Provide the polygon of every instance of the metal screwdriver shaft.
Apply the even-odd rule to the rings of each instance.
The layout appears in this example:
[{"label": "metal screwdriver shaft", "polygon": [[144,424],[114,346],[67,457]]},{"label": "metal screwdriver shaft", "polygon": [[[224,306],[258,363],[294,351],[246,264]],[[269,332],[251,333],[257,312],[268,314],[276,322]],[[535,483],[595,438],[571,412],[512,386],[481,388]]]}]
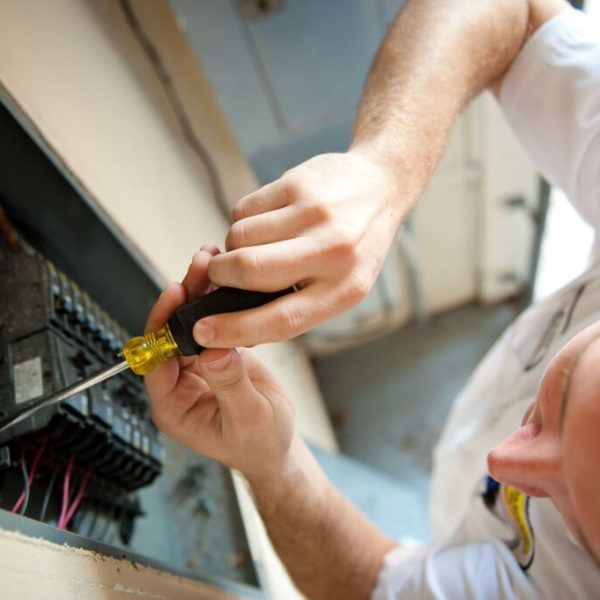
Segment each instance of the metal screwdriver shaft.
[{"label": "metal screwdriver shaft", "polygon": [[67,387],[54,394],[43,397],[35,401],[12,413],[7,417],[0,420],[0,432],[11,426],[12,426],[29,417],[41,408],[45,408],[59,403],[125,370],[129,368],[128,361],[124,360],[121,362],[106,368],[93,375]]}]

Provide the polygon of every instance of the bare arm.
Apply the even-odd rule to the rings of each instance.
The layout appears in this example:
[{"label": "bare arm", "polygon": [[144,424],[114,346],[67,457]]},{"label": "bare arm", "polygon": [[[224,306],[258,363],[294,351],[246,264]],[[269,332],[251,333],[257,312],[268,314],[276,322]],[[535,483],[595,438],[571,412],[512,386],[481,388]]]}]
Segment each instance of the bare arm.
[{"label": "bare arm", "polygon": [[196,326],[195,337],[201,345],[211,347],[241,346],[292,338],[357,304],[365,297],[378,274],[397,229],[423,191],[443,151],[453,123],[465,104],[482,89],[499,83],[529,33],[568,5],[562,0],[409,0],[390,28],[371,68],[358,114],[351,147],[348,152],[318,156],[285,173],[282,177],[241,199],[234,211],[234,221],[226,239],[227,253],[214,257],[209,266],[210,280],[217,285],[271,291],[302,282],[302,291],[260,308],[237,314],[207,317]]},{"label": "bare arm", "polygon": [[[366,598],[374,586],[384,555],[395,545],[378,530],[329,483],[315,459],[294,431],[294,407],[280,386],[249,352],[238,353],[234,350],[210,349],[195,357],[184,357],[167,362],[146,377],[153,419],[165,433],[196,451],[243,473],[249,482],[273,544],[299,589],[311,599]],[[159,298],[149,317],[147,325],[149,330],[161,326],[178,306],[203,294],[208,284],[206,269],[211,256],[208,251],[201,251],[194,257],[182,285],[172,283]]]},{"label": "bare arm", "polygon": [[[228,238],[228,254],[203,258],[201,276],[206,284],[206,260],[213,283],[256,289],[280,289],[304,279],[306,288],[269,306],[239,314],[214,316],[204,321],[211,336],[203,339],[201,327],[195,333],[200,344],[218,347],[249,344],[290,337],[360,300],[376,275],[398,225],[425,186],[443,150],[454,119],[470,98],[503,76],[529,32],[566,5],[559,0],[411,0],[393,23],[375,60],[359,111],[352,146],[348,153],[316,157],[242,200],[236,212],[237,221]],[[299,588],[311,598],[361,598],[370,595],[384,555],[393,545],[333,489],[302,442],[291,435],[292,411],[261,368],[247,361],[250,378],[243,372],[241,359],[232,352],[227,366],[210,366],[209,360],[220,361],[223,351],[210,350],[194,362],[169,363],[147,378],[155,418],[163,430],[196,450],[243,472],[249,481],[275,547]],[[160,324],[185,297],[185,290],[172,289],[159,303],[149,326]],[[540,13],[539,22],[529,18]]]},{"label": "bare arm", "polygon": [[430,179],[431,172],[443,150],[455,119],[470,100],[486,87],[499,91],[504,75],[528,37],[545,22],[568,7],[566,0],[498,0],[494,2],[445,0],[413,0],[408,2],[390,28],[377,54],[368,78],[355,125],[352,148],[357,149],[367,148],[380,158],[387,157],[395,166],[403,167],[409,150],[412,155],[410,166],[420,174],[417,178],[422,187]]},{"label": "bare arm", "polygon": [[407,170],[415,184],[414,195],[418,194],[428,181],[441,155],[455,119],[469,100],[500,77],[506,70],[520,49],[528,30],[529,8],[527,0],[413,0],[408,2],[390,28],[372,66],[357,117],[351,149],[365,151],[381,160],[385,160],[405,179]]},{"label": "bare arm", "polygon": [[293,443],[285,470],[281,470],[274,476],[248,477],[257,505],[275,549],[299,590],[312,600],[342,598],[346,600],[368,598],[375,585],[384,557],[396,544],[387,538],[333,487],[308,449],[300,439],[296,438]]}]

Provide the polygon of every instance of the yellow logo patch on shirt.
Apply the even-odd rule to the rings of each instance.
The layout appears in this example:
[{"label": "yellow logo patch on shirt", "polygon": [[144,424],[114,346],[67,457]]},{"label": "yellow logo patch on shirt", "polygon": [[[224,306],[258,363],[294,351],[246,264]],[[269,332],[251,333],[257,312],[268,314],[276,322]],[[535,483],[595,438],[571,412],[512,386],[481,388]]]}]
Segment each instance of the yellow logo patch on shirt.
[{"label": "yellow logo patch on shirt", "polygon": [[530,500],[527,495],[515,488],[507,485],[501,485],[501,492],[502,501],[507,518],[516,535],[514,541],[509,545],[516,559],[523,569],[527,569],[531,564],[533,560],[535,544],[534,533],[530,522],[528,509]]}]

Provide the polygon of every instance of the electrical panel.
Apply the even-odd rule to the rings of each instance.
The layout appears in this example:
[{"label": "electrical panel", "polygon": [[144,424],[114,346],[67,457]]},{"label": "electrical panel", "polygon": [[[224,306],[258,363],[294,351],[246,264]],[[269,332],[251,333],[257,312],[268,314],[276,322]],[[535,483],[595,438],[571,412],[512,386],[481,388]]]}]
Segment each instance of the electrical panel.
[{"label": "electrical panel", "polygon": [[[260,587],[229,469],[160,435],[151,421],[142,379],[126,371],[60,404],[43,410],[0,433],[0,528],[19,530],[35,536],[148,565],[175,574],[204,581],[252,597]],[[32,139],[18,114],[9,112],[0,101],[0,416],[0,422],[35,398],[49,394],[115,362],[125,340],[142,332],[145,320],[161,289],[129,250],[127,244],[73,184],[49,149],[43,150]]]},{"label": "electrical panel", "polygon": [[[22,456],[29,478],[35,466],[39,476],[45,474],[48,484],[45,488],[50,497],[46,502],[46,512],[55,508],[57,522],[62,529],[68,525],[60,516],[58,500],[62,491],[55,478],[63,480],[68,474],[74,490],[82,489],[86,503],[95,505],[96,511],[119,518],[121,539],[127,543],[140,508],[135,491],[152,483],[161,472],[164,449],[160,435],[150,419],[148,403],[141,378],[130,372],[124,373],[74,396],[63,403],[38,412],[0,434],[0,446],[8,448],[11,456]],[[37,252],[26,246],[14,249],[0,245],[0,417],[6,416],[33,399],[55,392],[117,361],[117,355],[129,334],[104,311],[86,292]],[[17,508],[18,499],[7,497],[2,503],[6,508],[15,499],[12,510],[25,514],[35,500],[30,494]],[[43,505],[45,499],[36,499]]]}]

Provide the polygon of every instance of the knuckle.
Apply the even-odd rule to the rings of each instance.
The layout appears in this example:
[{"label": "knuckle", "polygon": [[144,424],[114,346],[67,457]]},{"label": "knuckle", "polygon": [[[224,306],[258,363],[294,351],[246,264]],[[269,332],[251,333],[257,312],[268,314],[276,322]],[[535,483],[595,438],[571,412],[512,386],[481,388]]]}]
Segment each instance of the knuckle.
[{"label": "knuckle", "polygon": [[251,204],[252,196],[251,194],[240,199],[232,209],[232,216],[234,221],[240,220],[246,217],[248,213],[248,209],[250,202]]},{"label": "knuckle", "polygon": [[209,261],[207,269],[207,274],[210,281],[214,284],[219,285],[221,284],[220,277],[220,260],[217,260],[217,257]]},{"label": "knuckle", "polygon": [[236,253],[235,264],[241,283],[245,285],[250,285],[263,280],[264,272],[264,265],[255,252],[249,251]]},{"label": "knuckle", "polygon": [[360,273],[352,273],[350,276],[350,281],[345,291],[344,298],[349,305],[353,305],[357,304],[366,297],[370,290],[371,283],[368,277]]},{"label": "knuckle", "polygon": [[218,378],[218,387],[220,391],[228,392],[238,390],[242,382],[242,376],[239,372],[235,371],[230,371],[221,373]]},{"label": "knuckle", "polygon": [[312,202],[304,205],[303,209],[309,222],[316,224],[326,224],[334,221],[334,216],[330,206],[323,202]]},{"label": "knuckle", "polygon": [[231,250],[231,249],[235,249],[245,245],[247,235],[245,226],[242,221],[237,221],[232,225],[228,231],[226,238],[226,247]]},{"label": "knuckle", "polygon": [[329,252],[334,258],[354,262],[358,259],[358,244],[353,233],[350,229],[337,227],[330,235]]},{"label": "knuckle", "polygon": [[280,181],[280,191],[286,202],[293,203],[299,200],[303,194],[303,183],[297,176],[289,174],[291,175],[284,175]]},{"label": "knuckle", "polygon": [[281,310],[279,320],[279,333],[282,338],[286,339],[290,339],[298,335],[303,332],[304,317],[302,311],[297,306],[293,305],[285,306]]}]

